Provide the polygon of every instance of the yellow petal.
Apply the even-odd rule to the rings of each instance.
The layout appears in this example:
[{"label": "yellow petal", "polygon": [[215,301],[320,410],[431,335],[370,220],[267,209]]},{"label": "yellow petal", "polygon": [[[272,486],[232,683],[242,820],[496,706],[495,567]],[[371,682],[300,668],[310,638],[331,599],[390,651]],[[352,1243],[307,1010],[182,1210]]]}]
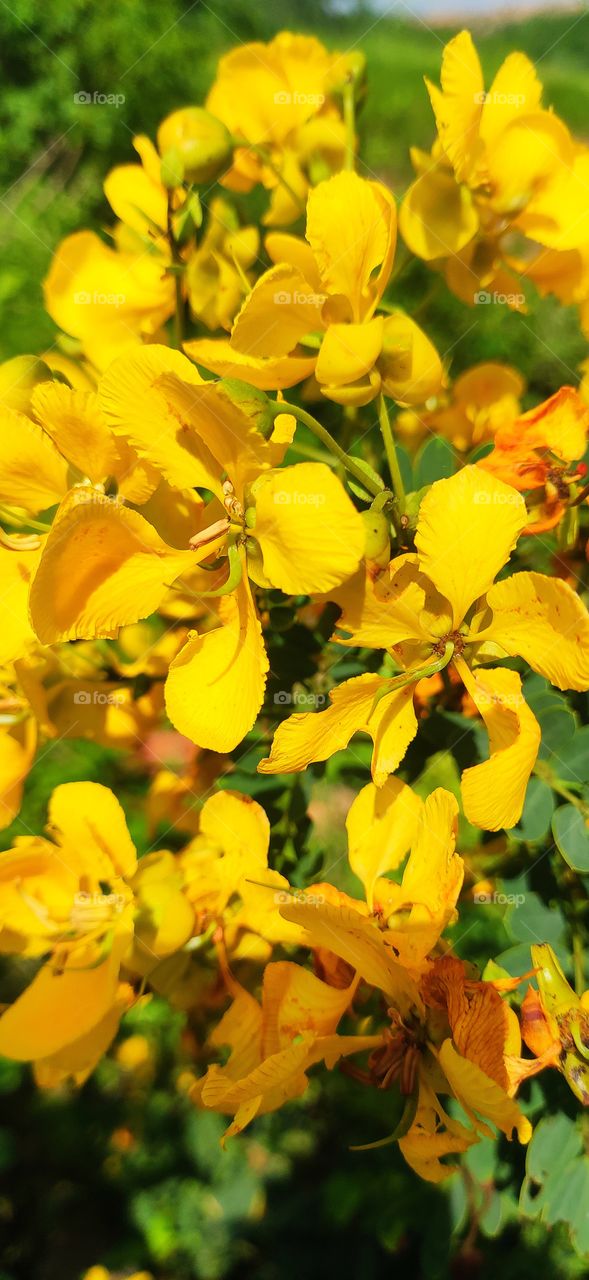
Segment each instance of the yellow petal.
[{"label": "yellow petal", "polygon": [[199,486],[211,489],[216,483],[218,468],[204,445],[169,403],[159,381],[165,374],[175,375],[190,387],[196,388],[203,382],[193,364],[180,353],[158,345],[149,345],[136,353],[114,361],[99,386],[99,402],[107,421],[115,433],[128,441],[142,458],[157,468],[171,484],[181,489]]},{"label": "yellow petal", "polygon": [[79,489],[63,504],[47,538],[40,563],[31,588],[30,603],[31,617],[36,634],[43,643],[87,637],[115,636],[120,626],[136,621],[151,614],[163,599],[169,586],[183,571],[187,571],[212,550],[210,545],[199,552],[173,550],[164,543],[150,524],[138,514],[90,489]]},{"label": "yellow petal", "polygon": [[309,377],[313,372],[316,360],[315,354],[306,355],[301,351],[282,357],[264,359],[243,354],[232,347],[227,339],[212,339],[205,338],[189,341],[183,345],[188,356],[198,364],[224,378],[242,378],[260,390],[286,389]]},{"label": "yellow petal", "polygon": [[413,405],[422,404],[441,390],[443,379],[443,368],[437,351],[424,332],[410,317],[400,312],[394,312],[386,317],[383,327],[383,347],[377,366],[382,378],[383,391],[402,405]]},{"label": "yellow petal", "polygon": [[465,30],[461,32],[446,45],[443,55],[441,73],[441,92],[426,80],[442,146],[452,165],[459,181],[469,180],[480,154],[479,129],[484,99],[484,83],[479,59],[469,32]]},{"label": "yellow petal", "polygon": [[564,386],[537,407],[520,416],[522,434],[529,437],[534,443],[533,447],[545,447],[565,461],[574,462],[583,457],[587,446],[587,436],[589,428],[589,408],[581,396],[574,388]]},{"label": "yellow petal", "polygon": [[257,42],[239,45],[220,59],[215,80],[206,102],[207,109],[217,116],[232,130],[252,142],[280,144],[295,130],[322,109],[331,57],[321,42],[314,37],[282,31],[268,43]]},{"label": "yellow petal", "polygon": [[399,215],[399,227],[405,241],[412,252],[426,261],[444,258],[463,249],[478,232],[479,218],[469,189],[457,182],[453,174],[444,169],[431,167],[430,171],[418,177],[409,189],[402,203]]},{"label": "yellow petal", "polygon": [[472,674],[462,659],[456,659],[455,665],[467,689],[477,706],[489,733],[490,758],[481,764],[466,769],[462,776],[462,795],[465,814],[472,823],[488,830],[510,829],[519,821],[523,807],[527,784],[539,749],[541,734],[539,725],[526,703],[521,690],[521,680],[518,674],[506,669],[482,669]]},{"label": "yellow petal", "polygon": [[277,1052],[292,1043],[293,1037],[303,1032],[310,1032],[317,1036],[326,1036],[335,1031],[340,1020],[351,1002],[357,983],[353,982],[349,987],[339,989],[329,986],[309,971],[294,963],[285,961],[268,964],[264,972],[262,1008],[263,1012],[262,1048],[263,1057]]},{"label": "yellow petal", "polygon": [[129,834],[123,809],[113,792],[108,787],[92,782],[63,783],[54,790],[49,805],[49,824],[61,844],[76,851],[81,865],[88,867],[88,872],[96,879],[108,880],[114,870],[116,874],[127,878],[134,873],[137,860],[135,848]]},{"label": "yellow petal", "polygon": [[271,232],[265,238],[265,247],[271,260],[275,265],[286,264],[305,278],[317,293],[321,293],[321,282],[312,250],[308,243],[296,236],[280,232]]},{"label": "yellow petal", "polygon": [[487,603],[494,613],[485,633],[491,643],[498,646],[511,656],[521,656],[537,671],[560,689],[586,690],[589,686],[589,613],[579,596],[566,582],[533,572],[521,572],[495,584],[488,594]]},{"label": "yellow petal", "polygon": [[128,943],[126,938],[112,945],[109,956],[100,965],[95,965],[95,948],[92,943],[85,949],[77,947],[74,959],[62,970],[55,969],[50,960],[44,965],[24,992],[0,1018],[0,1054],[19,1061],[29,1061],[50,1056],[90,1032],[105,1015],[115,1000],[121,951]]},{"label": "yellow petal", "polygon": [[117,166],[109,172],[104,182],[104,193],[117,218],[144,237],[151,232],[150,221],[165,232],[167,215],[167,194],[160,181],[154,181],[142,166],[135,164]]},{"label": "yellow petal", "polygon": [[396,245],[396,209],[393,197],[382,184],[365,180],[350,172],[343,172],[321,183],[311,191],[308,199],[306,235],[315,257],[323,285],[328,293],[345,296],[351,305],[352,319],[357,322],[369,318],[383,293],[390,274]]},{"label": "yellow petal", "polygon": [[182,948],[194,932],[195,922],[194,907],[182,890],[183,875],[180,860],[171,853],[162,851],[145,855],[141,860],[131,886],[134,894],[137,912],[133,955],[125,958],[126,967],[143,975],[149,975],[157,966],[161,958],[169,956]]},{"label": "yellow petal", "polygon": [[[563,215],[559,205],[563,200],[572,203],[568,189],[574,157],[573,143],[566,126],[549,111],[537,111],[514,119],[500,134],[489,153],[488,168],[495,208],[506,213],[518,213],[523,209],[523,224],[530,235],[538,234],[542,237],[542,223],[548,221],[557,226]],[[547,243],[556,241],[555,247],[564,248],[575,247],[574,241],[569,245],[556,229],[556,235],[548,233]],[[551,190],[551,180],[561,165],[562,187],[555,183],[554,194]],[[565,217],[566,221],[575,222],[575,210],[568,208]],[[587,225],[580,240],[586,243]]]},{"label": "yellow petal", "polygon": [[29,414],[31,394],[37,384],[51,379],[51,368],[50,364],[37,356],[21,355],[5,361],[0,364],[0,404],[19,413]]},{"label": "yellow petal", "polygon": [[375,576],[363,566],[351,579],[329,595],[341,608],[343,612],[336,625],[338,643],[377,648],[391,648],[406,641],[427,641],[428,633],[422,624],[421,616],[433,591],[427,578],[420,572],[417,557],[413,555],[395,557],[389,567]]},{"label": "yellow petal", "polygon": [[[312,1035],[305,1035],[296,1043],[266,1058],[246,1076],[237,1081],[228,1080],[223,1069],[216,1066],[209,1067],[201,1092],[201,1098],[205,1107],[224,1112],[240,1112],[246,1103],[259,1102],[255,1108],[246,1112],[248,1122],[259,1110],[268,1111],[277,1109],[287,1101],[299,1096],[305,1090],[307,1083],[304,1068],[310,1046],[313,1041]],[[245,1128],[243,1117],[236,1127],[232,1126],[225,1138]]]},{"label": "yellow petal", "polygon": [[[308,189],[308,181],[302,168],[299,156],[289,148],[285,148],[280,162],[280,174],[284,181],[280,181],[273,173],[270,178],[273,182],[269,206],[262,218],[262,223],[266,226],[276,227],[289,226],[299,218],[304,207]],[[265,185],[270,187],[270,181],[266,176]]]},{"label": "yellow petal", "polygon": [[107,246],[93,232],[83,231],[63,239],[55,253],[49,273],[44,283],[45,305],[52,318],[60,328],[81,341],[86,356],[98,369],[104,369],[127,348],[137,345],[143,336],[153,335],[174,311],[174,281],[163,272],[164,262],[156,254],[117,252]]},{"label": "yellow petal", "polygon": [[421,1079],[419,1086],[419,1099],[417,1113],[407,1135],[399,1140],[399,1148],[410,1167],[423,1179],[435,1183],[443,1182],[459,1168],[458,1164],[440,1163],[443,1157],[462,1153],[479,1140],[477,1135],[446,1113],[432,1088]]},{"label": "yellow petal", "polygon": [[321,346],[315,372],[317,380],[320,385],[339,387],[359,380],[371,370],[381,352],[383,337],[383,318],[379,316],[363,324],[330,324]]},{"label": "yellow petal", "polygon": [[[85,1082],[109,1048],[118,1030],[121,1018],[133,1000],[133,990],[127,983],[120,983],[116,1001],[103,1017],[91,1030],[51,1056],[42,1058],[34,1063],[34,1076],[36,1084],[41,1088],[55,1088],[71,1079],[78,1087]],[[104,1280],[109,1280],[107,1272]]]},{"label": "yellow petal", "polygon": [[495,76],[483,107],[480,124],[480,135],[488,148],[492,149],[504,129],[520,116],[531,114],[540,106],[542,87],[532,62],[522,52],[512,52],[504,61]]},{"label": "yellow petal", "polygon": [[258,770],[263,773],[294,772],[304,770],[310,762],[323,760],[347,746],[355,731],[364,731],[372,736],[374,742],[373,777],[376,784],[381,785],[400,762],[417,729],[417,723],[413,709],[411,685],[385,697],[374,707],[375,698],[388,684],[380,676],[366,673],[345,682],[330,693],[331,706],[325,711],[292,715],[276,730],[270,756],[259,763]]},{"label": "yellow petal", "polygon": [[266,813],[259,804],[250,797],[235,791],[223,790],[207,799],[201,810],[199,828],[200,833],[229,853],[263,867],[267,866],[270,826]]},{"label": "yellow petal", "polygon": [[37,739],[36,722],[30,719],[23,725],[12,731],[3,730],[0,734],[0,831],[11,823],[20,809],[24,784],[34,759]]},{"label": "yellow petal", "polygon": [[459,626],[472,603],[488,590],[500,568],[506,563],[519,535],[528,521],[524,500],[514,489],[476,467],[468,466],[452,477],[435,483],[421,504],[415,542],[422,570],[451,603],[455,625]]},{"label": "yellow petal", "polygon": [[371,782],[361,789],[350,807],[346,820],[349,849],[349,860],[351,868],[363,883],[368,904],[372,905],[374,885],[377,879],[399,866],[414,840],[422,807],[422,801],[413,790],[399,779],[390,777],[379,790]]},{"label": "yellow petal", "polygon": [[284,918],[302,927],[307,931],[310,945],[327,949],[343,959],[369,983],[392,998],[396,1008],[405,1014],[422,1008],[422,1002],[415,982],[408,972],[396,961],[392,947],[387,945],[384,935],[373,921],[362,916],[353,908],[322,903],[312,905],[296,901],[281,906],[280,911]]},{"label": "yellow petal", "polygon": [[256,521],[253,533],[262,550],[264,573],[273,586],[289,594],[299,594],[328,591],[348,578],[356,571],[363,555],[365,542],[364,524],[341,484],[328,467],[320,463],[301,463],[268,473],[256,488],[255,499]]},{"label": "yellow petal", "polygon": [[247,581],[243,581],[234,598],[228,598],[222,626],[201,635],[194,634],[171,664],[166,686],[166,705],[169,717],[178,730],[200,746],[219,752],[229,751],[238,745],[254,723],[263,700],[268,662],[255,607]]},{"label": "yellow petal", "polygon": [[73,464],[83,476],[95,483],[103,482],[108,477],[115,475],[119,461],[117,441],[100,412],[96,395],[73,390],[62,383],[47,382],[35,389],[31,400],[33,412],[64,458]]},{"label": "yellow petal", "polygon": [[30,585],[39,561],[41,550],[15,550],[0,546],[0,576],[2,583],[2,591],[0,595],[0,665],[3,666],[20,658],[35,640],[35,635],[30,624],[28,613],[28,601]]},{"label": "yellow petal", "polygon": [[240,353],[258,358],[287,356],[305,335],[324,327],[321,317],[325,294],[316,292],[301,274],[284,263],[273,267],[260,278],[246,299],[236,319],[231,338],[231,347]]},{"label": "yellow petal", "polygon": [[282,460],[287,442],[291,439],[295,423],[289,415],[280,415],[277,421],[283,426],[276,440],[274,432],[268,441],[258,428],[258,411],[265,412],[265,398],[243,385],[238,390],[210,381],[197,387],[185,382],[174,374],[164,374],[158,384],[171,412],[189,428],[191,437],[200,442],[201,447],[215,463],[215,475],[209,484],[223,497],[220,482],[221,474],[226,473],[234,487],[238,498],[243,501],[245,487],[257,477],[260,472],[275,465]]},{"label": "yellow petal", "polygon": [[387,935],[398,950],[401,962],[413,968],[419,967],[438,941],[443,931],[452,918],[464,877],[464,863],[455,850],[458,805],[454,797],[446,790],[439,788],[429,795],[419,815],[416,834],[398,893],[399,905],[411,907],[407,919],[398,926],[390,921]]},{"label": "yellow petal", "polygon": [[528,1143],[532,1133],[531,1125],[514,1100],[508,1097],[504,1090],[492,1080],[474,1063],[460,1056],[449,1039],[442,1044],[438,1054],[440,1063],[454,1094],[468,1112],[482,1115],[511,1139],[515,1129],[521,1143]]},{"label": "yellow petal", "polygon": [[2,433],[0,443],[0,501],[36,513],[52,506],[61,500],[68,488],[68,464],[58,451],[48,435],[25,415],[5,407],[2,410]]}]

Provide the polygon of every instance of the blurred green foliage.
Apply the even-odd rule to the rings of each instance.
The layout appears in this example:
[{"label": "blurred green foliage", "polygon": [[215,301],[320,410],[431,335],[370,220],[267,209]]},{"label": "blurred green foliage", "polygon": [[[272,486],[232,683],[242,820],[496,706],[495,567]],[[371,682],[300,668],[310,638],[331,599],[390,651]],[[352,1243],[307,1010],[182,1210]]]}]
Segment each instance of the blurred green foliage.
[{"label": "blurred green foliage", "polygon": [[[352,1278],[469,1276],[524,1280],[535,1270],[555,1276],[585,1276],[589,1241],[579,1205],[586,1201],[589,1176],[576,1104],[554,1072],[524,1093],[524,1107],[535,1122],[546,1113],[529,1150],[484,1142],[469,1153],[463,1174],[441,1190],[417,1182],[395,1149],[350,1153],[348,1145],[378,1139],[388,1128],[384,1098],[335,1072],[321,1089],[313,1082],[303,1102],[257,1123],[248,1135],[220,1151],[221,1117],[195,1112],[177,1083],[195,1048],[186,1019],[157,998],[136,1008],[125,1022],[124,1037],[143,1036],[149,1049],[147,1066],[133,1071],[109,1058],[79,1094],[42,1095],[32,1087],[28,1070],[6,1062],[0,1072],[0,1167],[8,1179],[0,1204],[0,1280],[78,1280],[85,1269],[100,1262],[120,1277],[145,1267],[160,1280],[295,1280],[335,1274]],[[410,179],[409,145],[430,146],[434,131],[422,75],[437,79],[446,31],[363,12],[334,17],[312,0],[277,0],[266,9],[247,1],[77,0],[42,8],[32,0],[0,6],[0,63],[2,67],[0,182],[2,357],[48,346],[54,339],[53,323],[42,312],[41,282],[59,238],[83,226],[100,229],[112,221],[101,187],[107,169],[132,157],[132,135],[154,132],[160,119],[176,106],[203,100],[219,55],[240,40],[266,39],[282,28],[313,31],[333,47],[360,45],[368,59],[369,93],[359,122],[364,172],[385,178],[400,197]],[[562,943],[569,920],[561,900],[562,875],[578,874],[585,895],[589,865],[585,833],[563,821],[562,787],[589,788],[586,694],[569,704],[536,676],[526,681],[526,696],[542,725],[544,772],[532,780],[522,820],[509,835],[510,876],[501,883],[511,906],[465,907],[454,937],[465,958],[493,955],[510,974],[530,968],[529,939],[542,936],[568,961]],[[273,822],[272,859],[301,884],[328,872],[333,882],[354,890],[334,795],[349,799],[367,777],[368,747],[360,746],[299,778],[256,778],[250,741],[247,770],[238,761],[228,783],[260,798]],[[523,318],[491,306],[480,318],[442,290],[428,302],[427,326],[457,372],[479,359],[507,359],[526,373],[535,399],[572,380],[586,349],[573,311],[544,301]],[[539,62],[547,98],[576,132],[587,134],[589,19],[537,16],[481,32],[478,42],[489,77],[509,51],[521,47]],[[29,778],[22,813],[1,841],[44,828],[48,797],[58,781],[89,778],[111,785],[122,797],[135,841],[145,850],[144,776],[126,756],[85,743],[62,742],[40,757]],[[426,754],[409,751],[404,774],[424,794],[438,784],[455,791],[466,752],[477,748],[451,714],[440,711],[425,724]],[[271,665],[279,688],[293,671],[302,683],[316,672],[310,632],[296,624],[272,636]],[[430,291],[432,275],[417,263],[401,285],[404,305],[419,307]],[[437,452],[418,457],[408,488],[431,482],[448,464]],[[342,679],[377,661],[376,655],[343,653],[332,649]],[[76,92],[125,95],[120,107],[76,103]],[[556,841],[566,865],[540,855]],[[548,537],[542,552],[549,569],[556,544]],[[315,826],[309,829],[305,808],[313,795]],[[463,824],[461,846],[468,849],[473,833]]]}]

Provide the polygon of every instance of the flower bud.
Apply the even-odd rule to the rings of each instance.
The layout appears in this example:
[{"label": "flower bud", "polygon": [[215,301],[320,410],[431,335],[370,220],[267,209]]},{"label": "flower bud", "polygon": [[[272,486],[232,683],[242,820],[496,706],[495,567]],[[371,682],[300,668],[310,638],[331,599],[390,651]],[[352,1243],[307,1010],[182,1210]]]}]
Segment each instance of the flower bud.
[{"label": "flower bud", "polygon": [[389,522],[386,516],[381,512],[372,509],[362,512],[366,535],[365,556],[367,560],[374,561],[380,565],[387,565],[390,559],[390,541]]},{"label": "flower bud", "polygon": [[183,178],[190,183],[202,183],[214,180],[229,164],[232,156],[232,143],[231,136],[225,125],[203,108],[187,107],[171,113],[160,125],[157,136],[159,152],[165,160],[172,151],[182,162]]}]

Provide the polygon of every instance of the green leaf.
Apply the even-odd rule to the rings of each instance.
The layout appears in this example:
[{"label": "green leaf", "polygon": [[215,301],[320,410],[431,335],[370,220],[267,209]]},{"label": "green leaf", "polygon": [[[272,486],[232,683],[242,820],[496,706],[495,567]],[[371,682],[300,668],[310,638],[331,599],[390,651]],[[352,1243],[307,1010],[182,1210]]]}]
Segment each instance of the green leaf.
[{"label": "green leaf", "polygon": [[547,942],[552,943],[560,941],[564,933],[565,923],[559,908],[555,905],[548,907],[534,891],[515,895],[516,899],[507,909],[504,920],[505,927],[514,939],[529,944],[537,942]]},{"label": "green leaf", "polygon": [[539,760],[548,758],[554,753],[560,756],[566,747],[570,745],[575,733],[576,723],[574,715],[568,707],[564,705],[550,705],[539,710],[537,705],[532,708],[541,726],[542,740],[538,756]]},{"label": "green leaf", "polygon": [[416,490],[429,485],[440,479],[452,476],[456,468],[456,462],[453,448],[447,440],[440,436],[433,436],[421,447],[416,457],[414,466],[415,474],[415,484]]},{"label": "green leaf", "polygon": [[526,1155],[526,1174],[538,1183],[543,1183],[548,1176],[564,1167],[577,1155],[582,1152],[582,1139],[573,1121],[563,1114],[558,1114],[541,1119],[536,1127]]},{"label": "green leaf", "polygon": [[572,804],[565,804],[557,809],[552,818],[552,829],[555,841],[560,852],[567,863],[572,869],[584,874],[589,873],[589,829],[579,809]]},{"label": "green leaf", "polygon": [[508,833],[512,838],[527,843],[532,843],[542,840],[550,828],[551,820],[555,805],[554,797],[551,788],[539,778],[532,777],[529,782],[526,793],[524,808],[520,822]]},{"label": "green leaf", "polygon": [[576,730],[575,734],[571,741],[560,751],[558,760],[554,763],[554,768],[559,780],[566,782],[583,782],[589,780],[589,725],[584,725]]}]

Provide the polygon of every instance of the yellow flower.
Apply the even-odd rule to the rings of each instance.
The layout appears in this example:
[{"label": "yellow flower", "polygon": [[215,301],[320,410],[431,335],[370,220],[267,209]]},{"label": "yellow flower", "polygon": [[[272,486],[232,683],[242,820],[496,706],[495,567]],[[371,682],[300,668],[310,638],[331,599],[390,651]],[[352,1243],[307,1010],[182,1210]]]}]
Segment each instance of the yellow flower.
[{"label": "yellow flower", "polygon": [[[481,290],[497,295],[513,308],[522,309],[525,300],[510,269],[524,269],[533,276],[533,258],[543,256],[537,246],[571,252],[589,241],[589,213],[586,196],[589,150],[575,142],[558,116],[541,106],[542,87],[531,62],[521,53],[511,53],[498,71],[486,94],[481,66],[469,32],[465,30],[451,40],[443,52],[440,89],[426,81],[438,129],[438,140],[430,157],[414,150],[413,159],[418,176],[405,197],[400,215],[400,229],[409,248],[424,260],[446,262],[447,285],[467,303],[489,300],[478,296]],[[516,257],[510,249],[508,234],[515,231],[526,237],[526,251]]]},{"label": "yellow flower", "polygon": [[261,388],[292,386],[313,371],[323,394],[341,404],[364,405],[382,391],[404,404],[421,404],[441,388],[442,370],[438,355],[421,329],[400,310],[376,314],[390,277],[396,242],[396,211],[393,197],[384,186],[345,172],[319,184],[308,196],[306,242],[281,232],[267,236],[266,247],[275,265],[258,280],[236,319],[229,341],[200,339],[187,343],[186,350],[195,360],[223,376],[239,376]]},{"label": "yellow flower", "polygon": [[264,972],[261,1004],[226,972],[225,978],[234,1001],[209,1038],[209,1047],[217,1049],[228,1044],[232,1051],[225,1066],[211,1065],[204,1077],[191,1087],[191,1098],[201,1107],[235,1116],[222,1141],[239,1133],[257,1116],[277,1109],[286,1102],[301,1096],[306,1090],[308,1068],[322,1061],[331,1069],[343,1055],[372,1049],[381,1043],[381,1036],[337,1036],[334,1031],[350,1003],[357,986],[356,978],[348,988],[338,989],[331,987],[303,968],[291,962],[277,962],[266,965]]},{"label": "yellow flower", "polygon": [[[93,783],[70,783],[56,788],[49,806],[49,821],[55,844],[41,837],[20,838],[13,849],[1,855],[1,950],[43,960],[34,980],[0,1018],[0,1053],[12,1058],[28,1061],[51,1059],[69,1049],[76,1053],[78,1042],[83,1039],[85,1055],[91,1057],[94,1038],[103,1041],[103,1024],[119,1001],[119,978],[121,963],[133,933],[133,897],[128,883],[136,868],[136,855],[119,802],[107,788]],[[109,1027],[111,1039],[119,1018]]]},{"label": "yellow flower", "polygon": [[[222,184],[235,191],[249,191],[258,182],[272,192],[270,206],[263,219],[267,225],[280,226],[294,222],[304,206],[309,183],[318,167],[328,171],[340,169],[345,151],[345,133],[338,109],[328,98],[333,68],[338,55],[330,55],[317,38],[281,32],[267,44],[259,42],[241,45],[221,58],[214,83],[207,98],[207,108],[227,126],[234,138],[244,139],[244,147],[237,147],[231,167]],[[254,149],[247,148],[245,141],[254,144]]]},{"label": "yellow flower", "polygon": [[[257,425],[265,406],[251,389],[202,382],[191,363],[179,354],[153,345],[134,357],[115,362],[100,385],[100,407],[118,439],[122,436],[143,461],[161,471],[165,483],[186,492],[196,486],[211,489],[215,496],[209,507],[194,513],[194,537],[186,537],[186,551],[169,546],[148,521],[116,500],[82,503],[71,498],[62,503],[47,539],[31,592],[31,614],[37,636],[46,644],[70,639],[115,636],[120,626],[150,615],[163,600],[172,582],[215,553],[221,560],[190,581],[197,597],[220,596],[216,629],[192,635],[171,666],[166,693],[168,713],[178,729],[198,744],[219,751],[232,750],[253,724],[263,699],[267,659],[249,580],[294,594],[329,590],[349,577],[360,564],[365,542],[364,523],[328,466],[308,462],[278,469],[294,427],[293,419],[279,414],[267,440]],[[202,510],[213,522],[202,529]]]},{"label": "yellow flower", "polygon": [[[388,832],[388,852],[381,858],[378,871],[384,873],[398,866],[410,842],[411,851],[400,885],[382,877],[375,886],[371,910],[342,894],[313,892],[282,894],[281,916],[303,931],[303,941],[322,955],[338,956],[348,966],[349,982],[332,986],[293,963],[272,963],[265,970],[261,1005],[226,975],[234,1002],[209,1040],[213,1049],[229,1043],[232,1053],[225,1067],[213,1066],[192,1088],[192,1097],[202,1106],[235,1115],[225,1137],[238,1133],[257,1115],[276,1108],[305,1092],[308,1067],[322,1060],[330,1068],[339,1057],[370,1050],[369,1073],[353,1072],[379,1089],[398,1089],[405,1104],[405,1120],[396,1135],[406,1160],[424,1177],[436,1181],[448,1176],[453,1167],[440,1164],[439,1156],[461,1152],[488,1132],[487,1119],[510,1136],[515,1128],[523,1142],[529,1140],[530,1126],[511,1097],[510,1061],[518,1061],[520,1041],[517,1019],[491,984],[470,980],[463,962],[450,957],[428,958],[453,912],[462,882],[464,864],[455,851],[456,801],[449,793],[439,789],[422,805],[408,789],[392,791],[378,813],[378,797],[372,791],[356,801],[357,811],[350,823],[351,863],[361,872],[364,856],[369,858],[364,870],[372,884],[375,870],[366,818],[374,840]],[[386,996],[388,1022],[372,1035],[336,1035],[341,1016],[353,1013],[352,1002],[360,979]],[[471,1123],[470,1129],[447,1115],[438,1096],[446,1093],[460,1101]],[[357,838],[365,835],[364,848],[358,861]]]},{"label": "yellow flower", "polygon": [[467,453],[481,444],[494,438],[498,430],[511,426],[520,413],[520,401],[525,389],[525,382],[521,374],[512,367],[493,361],[476,364],[459,376],[445,394],[441,394],[434,403],[417,410],[402,410],[395,422],[395,435],[409,450],[414,450],[431,434],[439,435],[449,440],[460,453]]},{"label": "yellow flower", "polygon": [[65,333],[78,340],[82,353],[96,369],[103,370],[124,349],[153,338],[176,309],[174,280],[166,271],[171,259],[166,233],[168,196],[160,177],[160,159],[151,141],[142,135],[132,139],[142,163],[118,166],[107,175],[104,185],[105,195],[119,221],[112,232],[113,248],[92,231],[81,231],[66,237],[55,252],[44,286],[45,306],[50,316]]},{"label": "yellow flower", "polygon": [[121,806],[112,792],[98,783],[65,783],[54,790],[49,807],[49,828],[53,841],[40,837],[19,838],[12,849],[0,855],[0,951],[38,961],[40,966],[29,985],[0,1018],[0,1053],[12,1059],[34,1062],[39,1083],[48,1087],[69,1076],[80,1082],[88,1076],[115,1036],[121,1016],[134,999],[132,987],[122,978],[152,971],[163,960],[184,945],[193,931],[194,913],[182,890],[180,871],[169,854],[158,852],[138,863]]},{"label": "yellow flower", "polygon": [[490,759],[463,772],[462,791],[465,812],[473,823],[490,830],[514,826],[521,814],[527,782],[539,748],[540,729],[521,693],[521,676],[509,669],[481,667],[480,663],[518,655],[560,689],[586,690],[589,686],[589,614],[575,592],[565,583],[534,572],[519,572],[493,585],[495,576],[507,561],[528,518],[524,502],[516,491],[477,467],[466,467],[452,478],[436,482],[421,504],[415,541],[416,554],[399,557],[377,577],[362,572],[332,596],[342,608],[340,643],[387,649],[404,671],[391,679],[370,672],[347,681],[332,693],[332,706],[320,713],[292,715],[276,732],[270,757],[259,764],[262,773],[299,771],[345,747],[354,733],[361,729],[373,738],[372,777],[378,786],[397,768],[417,730],[412,694],[419,678],[452,663],[483,717],[490,739]]},{"label": "yellow flower", "polygon": [[0,501],[8,518],[6,507],[13,507],[34,515],[57,504],[70,494],[75,501],[98,501],[108,488],[131,502],[143,502],[156,490],[159,480],[158,472],[143,463],[125,441],[116,438],[102,412],[95,392],[75,390],[61,382],[46,380],[34,387],[30,399],[29,417],[15,410],[5,408],[6,428],[0,450]]},{"label": "yellow flower", "polygon": [[233,958],[267,959],[273,943],[296,944],[300,939],[300,932],[280,919],[276,910],[276,897],[284,898],[289,886],[286,877],[268,867],[270,824],[262,807],[249,797],[234,791],[223,790],[207,799],[200,812],[198,833],[181,854],[180,860],[186,897],[195,914],[195,936],[204,936],[222,925],[224,941]]},{"label": "yellow flower", "polygon": [[84,356],[100,371],[126,348],[132,349],[144,340],[151,340],[174,311],[174,280],[164,273],[165,264],[157,255],[128,249],[122,236],[120,247],[110,248],[92,231],[79,231],[65,238],[57,249],[44,285],[45,305],[50,316],[65,333],[78,340]]},{"label": "yellow flower", "polygon": [[216,198],[211,202],[207,227],[200,243],[188,257],[186,275],[186,287],[193,317],[203,322],[211,331],[221,328],[230,330],[236,313],[241,306],[248,285],[254,282],[246,273],[255,261],[259,248],[259,232],[255,226],[240,227],[234,211],[227,201]]},{"label": "yellow flower", "polygon": [[[307,945],[331,950],[367,983],[385,994],[389,1023],[382,1029],[382,1041],[370,1055],[365,1082],[383,1089],[398,1088],[405,1107],[400,1126],[388,1141],[398,1138],[404,1157],[423,1178],[436,1181],[448,1176],[454,1167],[440,1164],[440,1157],[463,1151],[489,1131],[484,1119],[500,1127],[509,1137],[515,1128],[523,1142],[528,1140],[531,1128],[513,1101],[512,1064],[517,1064],[521,1079],[526,1068],[518,1056],[521,1045],[517,1020],[491,983],[471,980],[462,961],[450,956],[430,957],[453,912],[463,880],[463,862],[454,849],[458,804],[449,793],[439,788],[415,811],[409,787],[391,793],[377,814],[378,796],[371,786],[367,796],[354,802],[348,819],[351,864],[361,871],[353,845],[360,834],[367,855],[386,828],[393,843],[379,868],[383,873],[398,867],[410,839],[411,851],[400,884],[384,878],[376,881],[370,911],[351,898],[334,904],[302,895],[279,908],[283,918],[305,929]],[[449,1116],[440,1102],[439,1094],[458,1098],[472,1125],[471,1129]],[[365,868],[372,879],[374,866]]]}]

